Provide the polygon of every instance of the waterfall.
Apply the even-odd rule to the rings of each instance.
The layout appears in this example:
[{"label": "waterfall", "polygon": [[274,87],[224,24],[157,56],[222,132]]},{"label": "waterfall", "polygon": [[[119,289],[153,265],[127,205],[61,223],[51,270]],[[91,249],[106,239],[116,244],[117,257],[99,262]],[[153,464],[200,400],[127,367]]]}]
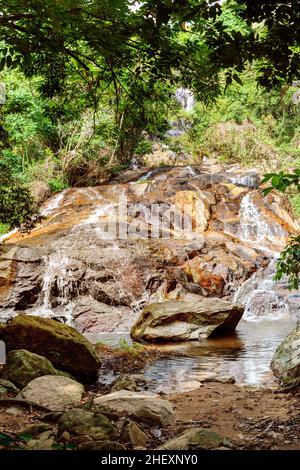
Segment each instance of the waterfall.
[{"label": "waterfall", "polygon": [[45,217],[49,215],[57,209],[59,208],[64,198],[66,191],[67,190],[65,190],[55,195],[46,202],[46,204],[41,212],[41,215]]},{"label": "waterfall", "polygon": [[245,309],[243,319],[247,321],[274,320],[279,320],[283,318],[288,318],[290,314],[290,307],[285,298],[288,294],[280,294],[277,290],[277,285],[272,279],[274,275],[273,273],[264,280],[255,274],[248,280],[239,287],[234,297],[234,302],[245,304]]},{"label": "waterfall", "polygon": [[[71,278],[71,260],[61,252],[55,252],[47,257],[44,257],[45,270],[43,278],[43,283],[38,307],[34,309],[33,315],[45,317],[57,317],[61,319],[67,324],[72,325],[73,317],[73,303],[74,293],[76,293],[76,286]],[[57,312],[53,309],[58,309],[58,314]]]},{"label": "waterfall", "polygon": [[275,240],[279,237],[284,237],[287,235],[282,226],[278,224],[274,224],[266,221],[264,216],[253,200],[253,193],[248,193],[242,200],[240,206],[240,217],[241,239],[248,241],[260,242],[266,239]]},{"label": "waterfall", "polygon": [[230,182],[238,186],[247,187],[251,189],[255,189],[259,186],[260,182],[260,178],[259,178],[258,174],[254,173],[250,174],[244,175],[238,175],[230,178]]},{"label": "waterfall", "polygon": [[283,227],[265,215],[255,203],[253,197],[255,193],[249,193],[242,198],[239,215],[240,221],[240,226],[238,235],[241,240],[253,243],[259,248],[269,254],[271,258],[269,265],[265,268],[259,270],[240,286],[236,292],[233,300],[246,306],[243,319],[248,321],[271,320],[277,320],[290,317],[293,313],[300,314],[300,306],[292,298],[292,296],[288,289],[286,278],[278,283],[273,280],[276,269],[276,264],[279,254],[280,249],[275,244],[272,252],[269,247],[268,241],[274,243],[279,239],[283,239],[287,235]]},{"label": "waterfall", "polygon": [[185,88],[178,88],[175,93],[176,100],[178,101],[184,110],[188,112],[192,111],[195,105],[195,99],[193,94],[189,89]]}]

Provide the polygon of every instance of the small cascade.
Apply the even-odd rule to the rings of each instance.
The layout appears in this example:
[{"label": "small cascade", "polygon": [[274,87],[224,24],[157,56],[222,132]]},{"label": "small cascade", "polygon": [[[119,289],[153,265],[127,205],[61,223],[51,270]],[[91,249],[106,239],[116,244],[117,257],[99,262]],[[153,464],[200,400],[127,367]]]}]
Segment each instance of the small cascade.
[{"label": "small cascade", "polygon": [[176,91],[175,95],[176,99],[180,104],[185,111],[190,112],[192,111],[196,103],[195,98],[193,94],[189,89],[185,88],[178,88]]},{"label": "small cascade", "polygon": [[233,301],[245,305],[245,311],[242,319],[249,321],[269,321],[285,319],[285,320],[300,319],[300,290],[292,291],[288,290],[288,283],[286,277],[279,281],[274,282],[274,276],[276,269],[276,264],[278,257],[278,253],[272,259],[267,267],[259,270],[255,273],[239,287],[234,296]]},{"label": "small cascade", "polygon": [[154,169],[149,171],[145,174],[140,177],[137,182],[142,183],[142,182],[146,182],[152,179],[152,177],[156,175],[161,170],[159,167],[158,169]]},{"label": "small cascade", "polygon": [[230,182],[237,186],[246,187],[252,189],[257,189],[260,183],[260,179],[258,174],[256,173],[251,173],[244,175],[237,175],[233,177],[230,177]]},{"label": "small cascade", "polygon": [[48,317],[57,317],[65,323],[72,325],[73,317],[73,300],[76,293],[76,283],[72,282],[70,265],[71,261],[68,257],[61,252],[54,252],[48,257],[43,258],[46,267],[43,278],[43,283],[39,303],[39,307],[35,308],[33,315]]},{"label": "small cascade", "polygon": [[65,196],[67,190],[63,190],[65,191],[62,191],[56,195],[49,199],[41,212],[41,215],[44,217],[48,216],[52,213],[59,208]]},{"label": "small cascade", "polygon": [[234,302],[245,304],[245,309],[243,319],[247,321],[259,321],[263,320],[272,321],[290,317],[290,307],[283,294],[277,293],[277,286],[273,279],[273,274],[268,276],[268,278],[264,280],[256,278],[255,275],[240,286],[234,297]]},{"label": "small cascade", "polygon": [[240,206],[240,213],[239,215],[240,219],[241,239],[248,241],[261,242],[266,239],[272,240],[276,240],[281,237],[285,237],[287,235],[281,225],[277,224],[269,224],[265,219],[259,208],[256,205],[253,200],[253,193],[248,193],[242,200]]}]

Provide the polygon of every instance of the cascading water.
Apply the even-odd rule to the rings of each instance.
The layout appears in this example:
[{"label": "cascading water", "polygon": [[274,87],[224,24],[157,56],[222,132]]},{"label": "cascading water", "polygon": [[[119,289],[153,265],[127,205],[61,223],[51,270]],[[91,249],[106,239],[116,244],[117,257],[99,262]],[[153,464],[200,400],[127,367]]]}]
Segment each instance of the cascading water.
[{"label": "cascading water", "polygon": [[251,189],[255,189],[259,186],[260,180],[259,175],[256,173],[250,173],[252,174],[234,176],[229,178],[230,182],[238,186],[245,187],[247,187]]},{"label": "cascading water", "polygon": [[257,207],[253,201],[253,195],[249,193],[243,197],[240,207],[240,218],[241,238],[245,240],[250,241],[260,242],[269,237],[274,237],[271,228],[262,215],[260,211]]},{"label": "cascading water", "polygon": [[44,317],[57,317],[67,324],[71,325],[73,320],[73,302],[75,291],[74,285],[71,279],[71,271],[70,266],[71,260],[61,252],[54,252],[48,257],[44,258],[45,269],[43,279],[43,283],[39,303],[40,305],[36,308],[32,314]]},{"label": "cascading water", "polygon": [[51,198],[46,204],[41,212],[41,215],[45,217],[51,214],[59,208],[63,200],[67,190],[64,190]]},{"label": "cascading water", "polygon": [[[234,296],[234,302],[245,304],[245,309],[243,319],[247,321],[260,321],[264,320],[268,321],[279,320],[286,317],[288,319],[291,313],[291,306],[287,300],[289,293],[284,290],[280,293],[278,283],[273,281],[274,271],[272,274],[268,274],[265,279],[263,275],[265,270],[263,270],[263,273],[254,274],[251,278],[241,285]],[[270,270],[270,265],[273,266],[273,260],[270,264],[268,269]]]},{"label": "cascading water", "polygon": [[175,93],[176,100],[178,101],[184,110],[188,112],[192,111],[195,105],[195,98],[191,90],[184,88],[178,88]]},{"label": "cascading water", "polygon": [[239,217],[240,221],[240,229],[238,235],[240,239],[255,245],[270,255],[271,260],[267,268],[258,271],[242,284],[236,292],[233,301],[244,304],[245,308],[243,319],[247,321],[276,320],[284,318],[289,316],[294,307],[289,301],[290,293],[287,288],[285,281],[277,282],[273,280],[276,269],[276,261],[279,254],[276,248],[272,251],[268,242],[275,241],[286,236],[284,229],[278,224],[273,224],[266,220],[260,208],[255,204],[254,197],[254,193],[249,193],[241,200]]}]

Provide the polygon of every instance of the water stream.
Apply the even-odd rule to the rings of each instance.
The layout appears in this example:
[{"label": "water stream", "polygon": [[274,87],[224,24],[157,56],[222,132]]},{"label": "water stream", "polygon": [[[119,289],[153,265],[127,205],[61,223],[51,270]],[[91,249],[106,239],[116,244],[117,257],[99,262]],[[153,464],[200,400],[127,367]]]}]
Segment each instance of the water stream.
[{"label": "water stream", "polygon": [[[241,321],[235,333],[229,336],[210,339],[200,342],[196,341],[177,343],[159,344],[159,349],[163,352],[171,353],[170,355],[157,360],[145,369],[145,376],[149,382],[149,389],[156,392],[162,391],[166,393],[182,392],[198,388],[201,381],[211,375],[223,376],[228,375],[233,376],[238,384],[272,387],[276,385],[270,367],[270,363],[275,350],[295,325],[296,319],[285,318],[280,320],[253,322]],[[127,342],[130,342],[129,334],[124,334],[114,335],[98,335],[97,339],[102,341],[112,346],[118,346],[121,338],[125,338]],[[90,339],[96,340],[96,337],[90,337]],[[112,381],[116,377],[110,377]]]}]

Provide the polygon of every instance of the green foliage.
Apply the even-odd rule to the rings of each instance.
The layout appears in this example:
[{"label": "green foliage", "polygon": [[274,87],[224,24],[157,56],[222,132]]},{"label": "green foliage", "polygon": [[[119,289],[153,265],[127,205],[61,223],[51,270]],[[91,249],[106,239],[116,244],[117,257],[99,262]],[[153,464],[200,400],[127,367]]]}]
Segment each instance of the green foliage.
[{"label": "green foliage", "polygon": [[130,345],[125,338],[121,338],[119,342],[119,347],[122,351],[132,355],[135,356],[135,355],[139,355],[142,350],[144,349],[142,345],[138,343],[134,342]]},{"label": "green foliage", "polygon": [[140,140],[134,150],[135,155],[142,156],[152,152],[153,143],[151,141],[143,139],[144,140]]},{"label": "green foliage", "polygon": [[24,449],[25,444],[34,438],[32,435],[24,433],[9,435],[5,433],[0,432],[0,446],[8,450],[19,450]]},{"label": "green foliage", "polygon": [[0,236],[7,233],[8,231],[9,233],[9,225],[7,224],[0,223]]},{"label": "green foliage", "polygon": [[58,192],[59,192],[67,188],[68,188],[68,186],[65,182],[58,178],[53,178],[48,181],[48,182],[51,192],[55,193]]},{"label": "green foliage", "polygon": [[276,173],[266,174],[263,179],[261,183],[271,182],[271,186],[263,190],[265,195],[274,189],[285,193],[287,189],[292,186],[295,186],[298,192],[300,192],[300,169],[296,169],[294,173],[284,173],[283,171]]},{"label": "green foliage", "polygon": [[0,223],[6,225],[10,229],[17,227],[19,227],[27,222],[30,224],[23,227],[26,231],[32,221],[33,224],[37,216],[37,207],[30,193],[29,189],[20,183],[19,179],[13,176],[10,169],[4,163],[0,161]]},{"label": "green foliage", "polygon": [[289,289],[298,289],[299,285],[300,277],[300,236],[296,236],[298,237],[294,237],[284,250],[283,250],[277,263],[276,274],[273,280],[280,280],[284,275],[288,275],[289,281]]},{"label": "green foliage", "polygon": [[[300,278],[300,236],[297,236],[293,238],[282,252],[276,266],[276,272],[274,280],[280,280],[284,275],[288,275],[289,285],[289,289],[298,289]],[[265,175],[262,183],[270,182],[272,185],[262,190],[265,195],[275,189],[281,192],[285,192],[291,188],[295,188],[298,193],[300,193],[300,168],[291,173],[285,173],[282,171],[277,174],[272,173]],[[298,194],[296,200],[296,205],[299,204],[299,198],[300,194]]]}]

